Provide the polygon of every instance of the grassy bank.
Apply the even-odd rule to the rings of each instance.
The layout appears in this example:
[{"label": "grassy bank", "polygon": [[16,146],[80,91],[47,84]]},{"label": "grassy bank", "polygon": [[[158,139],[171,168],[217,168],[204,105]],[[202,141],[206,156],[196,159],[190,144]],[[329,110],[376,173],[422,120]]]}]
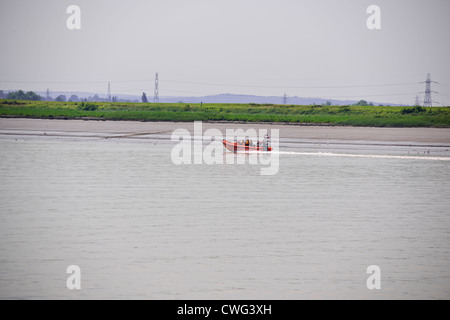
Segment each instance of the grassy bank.
[{"label": "grassy bank", "polygon": [[0,116],[39,118],[120,120],[147,121],[183,121],[187,122],[199,120],[204,121],[229,121],[294,123],[390,127],[450,127],[450,107],[429,108],[413,107],[367,106],[308,106],[253,104],[208,104],[160,103],[139,103],[69,102],[26,101],[0,100]]}]

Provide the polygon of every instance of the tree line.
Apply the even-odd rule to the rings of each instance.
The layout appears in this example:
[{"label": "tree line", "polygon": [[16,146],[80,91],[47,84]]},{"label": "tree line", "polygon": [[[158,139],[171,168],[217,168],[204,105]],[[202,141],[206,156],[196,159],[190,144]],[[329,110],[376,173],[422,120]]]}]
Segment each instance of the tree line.
[{"label": "tree line", "polygon": [[7,94],[0,90],[0,98],[3,99],[23,100],[28,100],[39,101],[43,100],[41,96],[32,91],[25,92],[21,90],[13,92],[10,92]]},{"label": "tree line", "polygon": [[[6,93],[0,90],[0,99],[22,100],[45,101],[50,101],[67,102],[65,101],[72,102],[85,102],[89,101],[100,102],[105,102],[109,101],[100,97],[96,94],[94,96],[90,96],[86,98],[80,98],[76,95],[72,94],[68,99],[66,95],[59,95],[54,99],[48,95],[44,97],[39,95],[32,91],[24,92],[23,90],[13,91]],[[110,99],[114,102],[118,102],[119,98],[115,96]]]}]

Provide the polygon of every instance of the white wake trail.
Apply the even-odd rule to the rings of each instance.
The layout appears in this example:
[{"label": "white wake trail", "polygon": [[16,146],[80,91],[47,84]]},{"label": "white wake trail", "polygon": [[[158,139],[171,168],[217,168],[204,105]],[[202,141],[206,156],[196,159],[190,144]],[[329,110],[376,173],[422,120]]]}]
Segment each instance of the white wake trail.
[{"label": "white wake trail", "polygon": [[272,151],[272,153],[284,154],[289,155],[299,155],[312,156],[335,157],[343,157],[364,158],[368,158],[391,159],[395,159],[416,160],[420,160],[441,161],[450,161],[450,157],[443,157],[421,156],[407,156],[385,155],[361,154],[347,154],[341,153],[319,152],[311,152],[277,151]]}]

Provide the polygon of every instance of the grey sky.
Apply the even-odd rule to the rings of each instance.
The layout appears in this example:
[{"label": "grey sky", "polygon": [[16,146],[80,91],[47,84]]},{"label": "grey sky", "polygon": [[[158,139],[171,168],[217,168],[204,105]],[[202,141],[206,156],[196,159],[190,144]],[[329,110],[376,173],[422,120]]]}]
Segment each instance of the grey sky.
[{"label": "grey sky", "polygon": [[[110,80],[113,93],[139,94],[145,91],[152,96],[154,72],[160,72],[160,96],[191,96],[224,93],[267,95],[282,95],[347,99],[366,99],[380,102],[413,103],[417,94],[423,99],[424,84],[417,83],[425,80],[427,73],[431,73],[433,80],[440,82],[432,88],[440,93],[432,96],[434,100],[450,105],[450,1],[444,0],[192,0],[0,0],[0,34],[2,46],[0,64],[0,89],[71,91],[80,90],[105,94]],[[75,3],[81,7],[81,30],[70,30],[66,27],[67,7]],[[369,30],[366,26],[367,6],[375,4],[381,7],[381,30]]]}]

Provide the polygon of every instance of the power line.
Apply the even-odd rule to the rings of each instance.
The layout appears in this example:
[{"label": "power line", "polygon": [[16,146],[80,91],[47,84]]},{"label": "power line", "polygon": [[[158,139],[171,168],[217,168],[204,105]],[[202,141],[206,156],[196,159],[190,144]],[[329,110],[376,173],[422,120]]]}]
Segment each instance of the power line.
[{"label": "power line", "polygon": [[419,96],[416,96],[415,101],[415,106],[420,106]]},{"label": "power line", "polygon": [[385,94],[375,94],[369,95],[363,94],[344,96],[337,96],[333,95],[330,97],[337,98],[347,98],[366,97],[383,97],[394,96],[409,95],[416,94],[411,92],[409,93],[403,93]]},{"label": "power line", "polygon": [[[213,83],[193,82],[174,80],[162,79],[163,82],[168,82],[186,84],[196,85],[213,86],[235,87],[252,88],[269,88],[278,89],[282,88],[297,89],[316,89],[339,88],[353,88],[376,87],[390,87],[395,86],[414,85],[418,83],[399,83],[383,84],[379,84],[349,85],[341,85],[319,86],[280,86],[258,85],[233,84],[217,83]],[[114,83],[121,83],[144,82],[150,82],[153,80],[147,79],[142,79],[140,80],[125,80],[103,81],[60,81],[56,82],[50,81],[16,81],[0,80],[0,82],[5,83],[20,83],[43,84],[87,84]]]},{"label": "power line", "polygon": [[18,80],[20,81],[14,80],[0,80],[0,83],[12,83],[33,84],[95,84],[114,83],[123,83],[144,82],[151,82],[153,81],[148,79],[142,80],[127,80],[99,81],[28,81]]},{"label": "power line", "polygon": [[431,84],[432,82],[437,83],[437,82],[431,80],[431,76],[428,72],[427,79],[425,82],[420,82],[426,84],[426,87],[424,101],[423,106],[426,107],[432,107],[433,99],[432,101],[431,93],[435,91],[431,91]]},{"label": "power line", "polygon": [[108,101],[111,101],[111,95],[110,86],[110,82],[108,82],[108,88],[107,97]]},{"label": "power line", "polygon": [[[154,81],[155,85],[154,101],[159,101],[159,81],[161,80],[168,83],[176,83],[193,85],[198,86],[236,87],[247,88],[261,88],[284,89],[333,89],[356,88],[371,88],[394,87],[402,86],[417,85],[417,82],[406,83],[368,84],[338,85],[316,86],[281,86],[259,85],[233,84],[206,82],[194,82],[169,79],[159,79],[158,73],[155,73],[155,77]],[[134,92],[133,87],[136,87],[136,91],[138,91],[137,86],[130,83],[147,82],[151,82],[152,80],[146,79],[140,79],[138,80],[125,80],[103,81],[60,81],[56,82],[50,81],[16,81],[0,80],[0,83],[19,83],[42,84],[92,84],[101,85],[108,84],[108,100],[111,96],[110,89],[110,83],[129,83],[129,90],[124,87],[121,91],[120,87],[115,89],[118,92]],[[372,94],[366,95],[365,94],[349,95],[328,95],[334,98],[376,97],[384,97],[406,95],[416,95],[417,91],[413,93]],[[169,85],[165,90],[169,92],[175,92],[193,94],[207,94],[204,92],[197,92],[204,90],[192,91],[178,90],[170,89]],[[431,85],[429,91],[431,97],[426,96],[427,104],[430,100],[432,105],[431,92]],[[439,85],[449,86],[445,83],[439,83]],[[437,83],[429,78],[430,83]],[[428,78],[427,81],[420,83],[428,83]],[[428,89],[427,87],[425,93],[427,93]],[[445,93],[441,95],[447,96]],[[71,90],[66,91],[70,92]]]},{"label": "power line", "polygon": [[317,89],[340,88],[352,88],[375,87],[388,87],[395,86],[412,85],[416,85],[416,82],[412,83],[401,83],[385,84],[363,85],[344,85],[322,86],[279,86],[257,85],[231,84],[217,83],[211,83],[193,82],[173,80],[163,79],[164,82],[168,82],[177,83],[197,85],[214,86],[234,87],[257,88],[267,88],[280,89],[284,88],[293,89]]},{"label": "power line", "polygon": [[159,79],[158,72],[156,72],[155,76],[155,80],[154,97],[154,101],[155,103],[159,102]]}]

